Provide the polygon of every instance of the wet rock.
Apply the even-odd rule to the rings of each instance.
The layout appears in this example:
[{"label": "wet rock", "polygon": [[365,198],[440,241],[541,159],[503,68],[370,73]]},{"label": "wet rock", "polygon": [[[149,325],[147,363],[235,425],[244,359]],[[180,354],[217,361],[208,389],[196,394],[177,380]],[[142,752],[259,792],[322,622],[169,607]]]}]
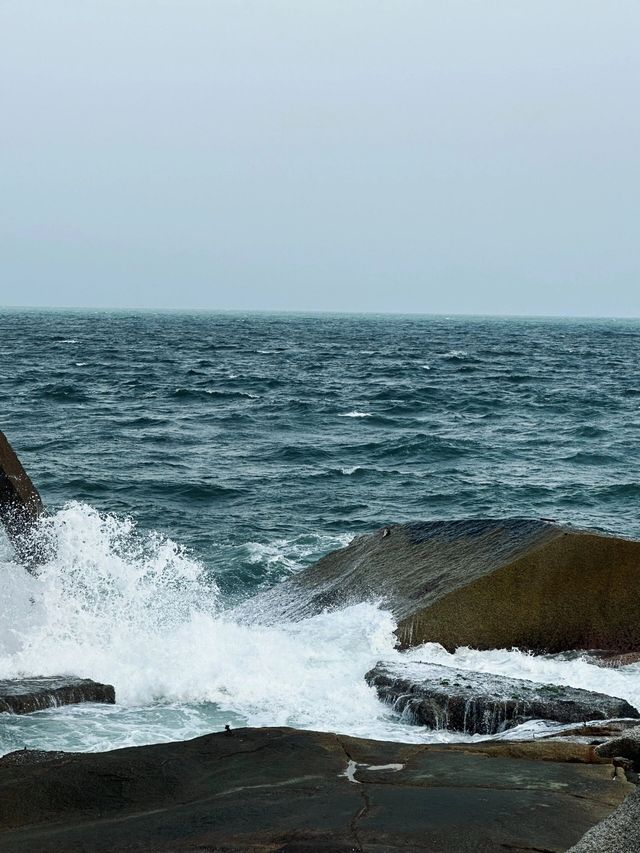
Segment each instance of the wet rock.
[{"label": "wet rock", "polygon": [[380,698],[389,704],[408,721],[435,729],[446,729],[473,734],[494,734],[533,719],[542,719],[565,723],[619,717],[640,718],[640,713],[624,700],[593,692],[564,686],[538,684],[530,681],[462,670],[430,663],[410,662],[395,664],[381,662],[365,676],[366,682],[375,687]]},{"label": "wet rock", "polygon": [[0,680],[0,713],[5,712],[17,714],[25,714],[48,708],[85,702],[97,702],[113,704],[116,700],[113,686],[71,676],[52,676],[11,680]]},{"label": "wet rock", "polygon": [[230,738],[223,732],[188,741],[91,754],[46,755],[42,764],[12,763],[11,756],[0,760],[0,849],[5,853],[47,853],[84,850],[100,853],[127,850],[146,851],[215,850],[227,853],[303,853],[396,853],[473,853],[510,850],[566,850],[621,803],[633,787],[622,779],[612,784],[609,766],[536,760],[537,744],[531,744],[529,753],[516,756],[499,750],[507,744],[448,747],[386,743],[290,729],[237,729]]},{"label": "wet rock", "polygon": [[636,726],[596,747],[596,754],[602,758],[608,758],[612,759],[620,757],[631,761],[635,770],[640,770],[640,726]]},{"label": "wet rock", "polygon": [[31,540],[31,531],[43,511],[43,505],[39,494],[20,462],[4,434],[0,431],[0,521],[3,525],[19,559],[28,566],[34,565],[39,559],[38,549]]},{"label": "wet rock", "polygon": [[435,640],[450,650],[465,644],[480,649],[516,647],[541,652],[560,652],[568,649],[603,648],[616,652],[640,651],[640,542],[563,526],[547,521],[516,518],[421,522],[396,525],[357,539],[345,548],[329,554],[313,566],[266,591],[238,609],[238,616],[267,623],[303,618],[324,610],[361,601],[381,599],[399,621],[398,634],[404,647]]},{"label": "wet rock", "polygon": [[584,659],[590,663],[605,668],[610,668],[617,669],[626,666],[632,665],[640,662],[640,652],[628,652],[623,654],[600,650],[592,650],[584,653]]},{"label": "wet rock", "polygon": [[535,735],[539,738],[547,738],[567,740],[578,742],[584,742],[596,745],[603,743],[607,740],[621,735],[629,729],[634,728],[638,725],[638,720],[630,718],[618,718],[601,722],[595,721],[589,721],[574,727],[569,726],[556,730],[552,730],[547,733]]}]

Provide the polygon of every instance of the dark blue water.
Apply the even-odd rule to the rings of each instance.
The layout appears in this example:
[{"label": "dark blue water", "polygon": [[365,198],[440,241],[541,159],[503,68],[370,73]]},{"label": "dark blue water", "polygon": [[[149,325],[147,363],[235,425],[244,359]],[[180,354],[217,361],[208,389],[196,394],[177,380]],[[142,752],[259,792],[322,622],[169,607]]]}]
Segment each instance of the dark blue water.
[{"label": "dark blue water", "polygon": [[397,520],[491,515],[533,515],[640,536],[640,322],[420,317],[48,312],[7,310],[0,314],[2,412],[0,422],[51,509],[77,498],[100,509],[134,517],[143,529],[164,531],[210,566],[226,594],[243,595],[300,562],[307,563],[348,535]]}]

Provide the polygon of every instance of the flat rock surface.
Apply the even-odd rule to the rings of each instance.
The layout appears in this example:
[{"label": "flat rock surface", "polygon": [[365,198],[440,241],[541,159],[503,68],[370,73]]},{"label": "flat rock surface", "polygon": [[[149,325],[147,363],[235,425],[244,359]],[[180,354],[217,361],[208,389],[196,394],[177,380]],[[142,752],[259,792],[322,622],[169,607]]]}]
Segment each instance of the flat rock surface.
[{"label": "flat rock surface", "polygon": [[51,676],[11,680],[0,680],[0,712],[23,714],[58,706],[88,702],[115,703],[115,694],[113,686],[72,676]]},{"label": "flat rock surface", "polygon": [[563,686],[541,684],[526,680],[463,670],[431,663],[409,661],[401,663],[380,662],[365,675],[366,682],[375,687],[379,697],[410,722],[436,729],[446,729],[473,734],[494,734],[533,719],[539,719],[569,723],[625,717],[640,717],[640,713],[625,700],[599,693]]},{"label": "flat rock surface", "polygon": [[[632,788],[625,780],[612,781],[611,766],[537,759],[538,744],[478,744],[471,747],[421,746],[360,740],[328,734],[276,728],[239,730],[205,736],[191,741],[125,749],[107,753],[56,755],[38,763],[14,762],[15,754],[0,760],[0,849],[5,853],[60,853],[64,851],[167,851],[190,850],[254,853],[390,853],[394,851],[441,853],[502,853],[508,850],[565,851],[622,802]],[[578,744],[562,744],[577,754],[588,755],[588,748]]]},{"label": "flat rock surface", "polygon": [[515,647],[540,652],[559,652],[575,649],[607,649],[614,653],[640,652],[640,542],[534,519],[510,518],[417,522],[395,525],[355,539],[351,544],[322,558],[319,562],[252,599],[236,610],[239,616],[268,623],[307,617],[326,609],[366,600],[383,601],[398,620],[398,636],[405,647],[432,641],[441,643],[449,650],[466,645],[482,649]]}]

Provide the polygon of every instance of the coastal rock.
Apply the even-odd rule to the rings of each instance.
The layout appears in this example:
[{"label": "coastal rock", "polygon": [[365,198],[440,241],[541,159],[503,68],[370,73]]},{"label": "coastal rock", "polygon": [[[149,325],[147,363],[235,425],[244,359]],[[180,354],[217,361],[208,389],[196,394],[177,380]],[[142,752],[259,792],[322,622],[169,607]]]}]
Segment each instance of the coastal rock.
[{"label": "coastal rock", "polygon": [[566,853],[637,853],[640,848],[640,789],[636,789],[622,804],[619,808],[585,834],[585,836],[574,846]]},{"label": "coastal rock", "polygon": [[190,741],[124,749],[106,753],[41,756],[42,763],[14,762],[14,755],[0,759],[0,849],[5,853],[60,853],[83,850],[99,853],[127,850],[145,851],[218,850],[227,853],[350,853],[367,850],[371,853],[473,853],[512,850],[564,851],[616,808],[633,788],[623,777],[613,784],[609,766],[537,760],[537,743],[516,755],[511,744],[428,746],[368,741],[326,733],[276,729],[243,729],[201,737]]},{"label": "coastal rock", "polygon": [[259,595],[237,610],[239,617],[271,623],[284,619],[300,619],[328,609],[368,600],[381,601],[398,619],[398,635],[404,647],[435,640],[450,650],[466,645],[482,649],[516,647],[537,652],[558,652],[570,649],[606,648],[614,652],[640,651],[640,542],[591,531],[578,530],[543,520],[513,518],[448,521],[415,522],[391,526],[372,534],[356,538],[347,547],[327,555],[316,564]]},{"label": "coastal rock", "polygon": [[367,683],[375,687],[380,699],[389,704],[408,721],[435,729],[445,729],[472,734],[495,734],[532,719],[542,719],[565,723],[620,717],[640,718],[640,713],[624,700],[598,693],[564,686],[540,684],[527,680],[467,671],[430,663],[408,662],[400,664],[380,662],[365,677]]},{"label": "coastal rock", "polygon": [[619,757],[630,760],[636,770],[640,770],[640,725],[628,730],[619,736],[615,737],[596,747],[596,753],[599,757],[614,759]]},{"label": "coastal rock", "polygon": [[545,734],[536,735],[537,737],[558,740],[570,740],[598,745],[608,740],[621,735],[629,729],[638,727],[638,720],[630,718],[619,718],[602,721],[590,721],[574,727],[565,727],[560,731],[551,731]]},{"label": "coastal rock", "polygon": [[52,676],[12,680],[0,680],[0,713],[5,712],[17,714],[25,714],[48,708],[85,702],[97,702],[113,704],[115,700],[115,692],[113,686],[71,676]]},{"label": "coastal rock", "polygon": [[617,653],[599,650],[592,650],[584,653],[584,658],[590,663],[605,668],[615,669],[640,663],[640,652]]},{"label": "coastal rock", "polygon": [[0,521],[3,525],[19,559],[29,567],[38,561],[37,549],[31,540],[30,532],[44,510],[40,496],[24,469],[5,435],[0,430]]}]

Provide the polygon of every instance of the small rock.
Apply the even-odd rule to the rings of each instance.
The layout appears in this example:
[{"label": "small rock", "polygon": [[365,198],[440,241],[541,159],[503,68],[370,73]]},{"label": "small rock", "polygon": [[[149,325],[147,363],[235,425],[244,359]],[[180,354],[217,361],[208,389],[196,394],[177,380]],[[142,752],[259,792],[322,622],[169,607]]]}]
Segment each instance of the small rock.
[{"label": "small rock", "polygon": [[84,679],[73,676],[50,676],[10,680],[0,680],[0,713],[25,714],[48,708],[85,702],[115,703],[115,692],[113,686],[96,682],[90,679]]},{"label": "small rock", "polygon": [[410,662],[399,664],[381,662],[365,676],[366,682],[375,687],[379,697],[410,722],[436,729],[446,729],[473,734],[495,734],[532,719],[550,720],[562,723],[576,723],[588,720],[622,717],[639,718],[640,713],[624,700],[598,693],[569,687],[543,684],[484,673],[476,673],[428,663]]},{"label": "small rock", "polygon": [[623,734],[597,746],[595,751],[598,756],[611,759],[622,758],[626,759],[632,762],[635,769],[640,769],[640,726],[628,730]]}]

